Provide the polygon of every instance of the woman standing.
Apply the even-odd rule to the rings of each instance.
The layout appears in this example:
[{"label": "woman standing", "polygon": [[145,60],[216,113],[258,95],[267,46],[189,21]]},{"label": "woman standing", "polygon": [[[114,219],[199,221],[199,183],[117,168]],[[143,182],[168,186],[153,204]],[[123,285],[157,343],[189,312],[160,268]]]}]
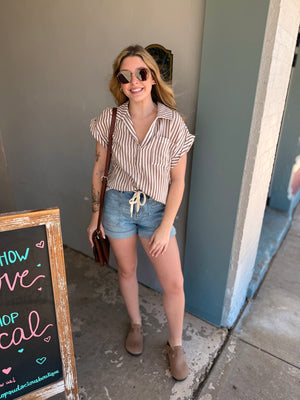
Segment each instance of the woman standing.
[{"label": "woman standing", "polygon": [[[109,173],[102,220],[101,232],[108,237],[118,265],[118,274],[120,289],[125,302],[131,323],[125,344],[126,350],[133,355],[140,355],[143,350],[143,337],[141,316],[139,306],[137,276],[137,240],[138,236],[155,270],[163,291],[163,303],[168,323],[169,333],[167,348],[172,376],[179,381],[185,379],[189,373],[182,347],[183,318],[185,301],[180,257],[173,223],[183,197],[187,154],[194,140],[176,109],[173,91],[161,78],[158,66],[152,57],[143,47],[136,45],[124,49],[114,62],[110,88],[118,105],[112,149],[111,169]],[[100,116],[91,121],[91,132],[97,141],[95,161],[92,180],[92,216],[88,231],[89,239],[92,245],[92,234],[97,226],[101,180],[104,171],[109,129],[113,110],[107,107]]]}]

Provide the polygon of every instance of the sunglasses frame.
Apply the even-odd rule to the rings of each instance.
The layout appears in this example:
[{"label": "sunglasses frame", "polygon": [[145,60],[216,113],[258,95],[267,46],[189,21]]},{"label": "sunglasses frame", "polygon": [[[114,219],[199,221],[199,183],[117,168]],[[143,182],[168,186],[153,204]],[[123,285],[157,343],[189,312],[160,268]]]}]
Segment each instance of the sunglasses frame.
[{"label": "sunglasses frame", "polygon": [[[125,70],[121,71],[117,74],[117,78],[120,84],[127,84],[131,82],[133,74],[135,74],[136,77],[139,81],[144,82],[148,80],[150,75],[150,71],[149,69],[145,67],[142,67],[137,69],[132,73],[131,71]],[[141,71],[146,71],[146,79],[142,79],[141,75]],[[126,81],[127,82],[123,82],[120,78],[121,74]],[[130,74],[130,80],[126,77],[125,73]]]}]

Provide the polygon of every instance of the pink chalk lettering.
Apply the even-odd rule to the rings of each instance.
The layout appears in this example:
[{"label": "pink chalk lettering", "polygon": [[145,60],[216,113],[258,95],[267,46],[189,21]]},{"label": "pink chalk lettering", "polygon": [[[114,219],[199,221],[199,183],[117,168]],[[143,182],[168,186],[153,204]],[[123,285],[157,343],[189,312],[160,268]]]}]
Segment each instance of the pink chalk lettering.
[{"label": "pink chalk lettering", "polygon": [[43,240],[38,243],[37,242],[35,246],[39,248],[44,248],[44,246],[45,242]]},{"label": "pink chalk lettering", "polygon": [[[15,328],[11,335],[11,340],[8,334],[4,332],[0,334],[0,349],[4,350],[9,348],[13,345],[17,346],[24,340],[29,340],[33,337],[41,337],[48,329],[48,328],[53,326],[53,324],[49,324],[38,334],[38,330],[40,323],[40,319],[39,315],[37,311],[31,311],[28,317],[28,324],[30,333],[27,337],[23,328],[19,327]],[[4,342],[4,338],[8,338],[5,344]]]},{"label": "pink chalk lettering", "polygon": [[5,282],[8,288],[11,292],[14,291],[15,287],[19,279],[19,282],[20,286],[24,288],[28,288],[32,286],[37,280],[41,278],[45,278],[45,275],[39,275],[35,278],[28,284],[26,285],[23,280],[29,274],[29,270],[24,270],[21,275],[20,272],[16,272],[15,276],[12,282],[11,283],[9,278],[8,273],[5,273],[0,276],[0,291],[2,288],[2,282]]},{"label": "pink chalk lettering", "polygon": [[6,382],[6,385],[13,384],[11,383],[16,383],[16,381],[14,377],[12,379]]}]

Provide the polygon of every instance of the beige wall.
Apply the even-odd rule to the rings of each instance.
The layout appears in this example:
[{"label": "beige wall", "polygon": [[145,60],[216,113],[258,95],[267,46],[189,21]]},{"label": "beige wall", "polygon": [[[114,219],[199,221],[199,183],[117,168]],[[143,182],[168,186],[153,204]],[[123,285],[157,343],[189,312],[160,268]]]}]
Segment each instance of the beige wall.
[{"label": "beige wall", "polygon": [[[90,183],[95,143],[89,135],[89,121],[104,108],[113,104],[113,100],[108,90],[112,62],[117,53],[129,44],[138,43],[145,45],[159,43],[171,50],[174,56],[173,73],[173,84],[179,109],[185,116],[189,128],[194,131],[196,105],[198,90],[204,9],[204,0],[169,1],[153,0],[147,2],[119,0],[115,2],[108,0],[0,0],[0,47],[1,51],[0,76],[0,124],[17,210],[59,206],[61,210],[63,237],[66,244],[85,253],[91,254],[85,231],[90,215]],[[181,251],[184,247],[186,203],[185,199],[177,225]]]}]

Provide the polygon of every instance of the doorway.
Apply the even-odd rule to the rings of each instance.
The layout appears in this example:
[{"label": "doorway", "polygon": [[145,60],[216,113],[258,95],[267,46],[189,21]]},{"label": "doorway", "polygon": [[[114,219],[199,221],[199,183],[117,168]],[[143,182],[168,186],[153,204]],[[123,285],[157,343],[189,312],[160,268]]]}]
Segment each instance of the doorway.
[{"label": "doorway", "polygon": [[267,203],[264,216],[253,276],[248,289],[248,298],[252,298],[257,290],[268,268],[270,261],[277,251],[289,228],[294,210],[300,199],[300,116],[299,112],[300,96],[300,65],[299,56],[300,34],[300,27],[299,30],[291,72],[289,86],[277,149]]}]

